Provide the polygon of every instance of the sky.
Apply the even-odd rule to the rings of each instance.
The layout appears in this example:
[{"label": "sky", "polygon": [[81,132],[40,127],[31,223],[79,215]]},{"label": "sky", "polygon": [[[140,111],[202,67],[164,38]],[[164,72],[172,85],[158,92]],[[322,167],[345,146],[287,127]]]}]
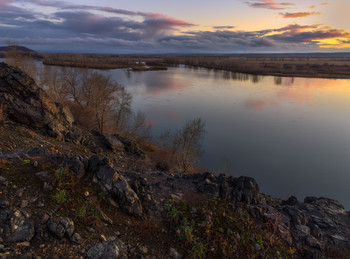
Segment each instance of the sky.
[{"label": "sky", "polygon": [[350,0],[201,0],[178,0],[174,1],[164,0],[69,0],[65,1],[51,0],[0,0],[0,45],[5,45],[9,38],[12,42],[43,52],[123,53],[244,53],[319,52],[350,51]]}]

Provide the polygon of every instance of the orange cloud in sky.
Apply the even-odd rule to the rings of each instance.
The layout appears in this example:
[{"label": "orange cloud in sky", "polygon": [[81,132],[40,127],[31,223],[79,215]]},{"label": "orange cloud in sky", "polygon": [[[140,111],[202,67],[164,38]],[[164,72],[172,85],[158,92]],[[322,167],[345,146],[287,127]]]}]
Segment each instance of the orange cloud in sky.
[{"label": "orange cloud in sky", "polygon": [[247,2],[247,4],[251,7],[261,9],[284,9],[289,6],[291,5],[295,5],[292,3],[278,3],[273,0],[257,0],[254,2]]},{"label": "orange cloud in sky", "polygon": [[301,18],[309,16],[317,15],[321,15],[323,13],[319,12],[302,12],[290,13],[288,12],[282,13],[283,12],[279,13],[283,18]]}]

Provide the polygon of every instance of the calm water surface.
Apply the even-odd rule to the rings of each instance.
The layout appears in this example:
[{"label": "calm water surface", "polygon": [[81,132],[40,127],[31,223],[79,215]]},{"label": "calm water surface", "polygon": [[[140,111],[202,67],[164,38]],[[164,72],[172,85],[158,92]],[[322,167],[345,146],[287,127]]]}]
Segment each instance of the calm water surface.
[{"label": "calm water surface", "polygon": [[223,172],[236,176],[244,175],[253,177],[257,180],[262,192],[284,198],[295,194],[300,200],[309,195],[330,197],[338,200],[348,208],[350,208],[350,134],[350,80],[319,79],[255,76],[212,70],[180,67],[171,68],[167,71],[137,72],[129,72],[125,70],[111,70],[107,72],[116,80],[127,88],[133,95],[133,106],[135,110],[139,109],[146,113],[148,120],[153,126],[154,135],[160,134],[166,130],[182,127],[186,120],[201,116],[206,124],[207,133],[203,141],[204,154],[200,163],[213,172]]}]

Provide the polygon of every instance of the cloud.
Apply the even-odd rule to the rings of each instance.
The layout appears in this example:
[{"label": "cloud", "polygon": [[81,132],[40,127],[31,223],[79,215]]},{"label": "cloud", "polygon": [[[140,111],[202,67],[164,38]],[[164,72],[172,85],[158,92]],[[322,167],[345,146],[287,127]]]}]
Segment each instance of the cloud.
[{"label": "cloud", "polygon": [[275,31],[279,32],[284,31],[303,31],[307,30],[316,29],[320,26],[320,24],[308,25],[301,25],[295,24],[291,24],[277,29],[272,30]]},{"label": "cloud", "polygon": [[289,6],[294,5],[293,3],[278,3],[273,0],[257,0],[254,2],[246,2],[250,7],[254,8],[263,9],[267,9],[280,10],[285,9]]},{"label": "cloud", "polygon": [[[184,28],[189,29],[195,24],[158,13],[137,12],[107,7],[71,4],[64,1],[32,0],[0,0],[0,17],[1,39],[11,38],[19,43],[40,51],[61,51],[118,53],[169,53],[228,52],[302,51],[317,50],[327,43],[319,41],[327,39],[336,39],[340,41],[349,38],[349,32],[327,27],[320,24],[307,25],[291,24],[280,28],[252,31],[237,30],[235,26],[215,26],[209,31],[193,31],[180,32]],[[249,4],[257,3],[264,4],[271,9],[279,9],[289,6],[289,3],[278,3],[271,0],[261,1],[257,0]],[[39,12],[43,6],[49,7],[46,13]],[[36,8],[31,5],[37,5],[41,7]],[[27,8],[26,4],[30,4],[30,8]]]},{"label": "cloud", "polygon": [[214,29],[222,30],[225,29],[232,29],[236,27],[234,26],[213,26]]},{"label": "cloud", "polygon": [[323,13],[317,12],[302,12],[290,13],[288,12],[282,13],[283,12],[279,13],[283,18],[301,18],[309,16],[317,15],[321,15]]},{"label": "cloud", "polygon": [[309,31],[299,30],[301,29],[297,27],[294,29],[292,28],[283,32],[279,34],[272,35],[267,37],[273,40],[282,42],[297,43],[301,43],[316,44],[313,41],[329,39],[343,38],[347,38],[350,37],[350,33],[344,30],[325,28],[319,28]]},{"label": "cloud", "polygon": [[174,36],[166,37],[160,40],[159,39],[159,43],[166,46],[170,48],[175,48],[185,50],[189,52],[206,52],[210,51],[219,52],[230,52],[236,50],[255,49],[257,50],[261,48],[269,48],[274,46],[274,43],[270,40],[266,38],[259,36],[259,32],[234,31],[220,30],[215,31],[206,31],[188,32],[188,35],[178,36]]}]

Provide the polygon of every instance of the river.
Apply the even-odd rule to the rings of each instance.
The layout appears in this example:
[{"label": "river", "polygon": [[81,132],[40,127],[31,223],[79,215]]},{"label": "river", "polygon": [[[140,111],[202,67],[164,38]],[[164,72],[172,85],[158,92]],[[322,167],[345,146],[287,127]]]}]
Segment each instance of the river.
[{"label": "river", "polygon": [[350,207],[350,133],[350,80],[337,79],[291,78],[287,77],[255,76],[215,70],[187,68],[182,66],[163,71],[139,72],[132,72],[125,70],[110,70],[106,72],[114,79],[125,86],[133,96],[133,109],[142,110],[147,116],[148,121],[153,127],[153,134],[157,136],[168,129],[173,130],[180,127],[189,119],[200,117],[205,121],[207,134],[203,140],[204,153],[199,163],[209,170],[218,173],[222,172],[236,176],[245,175],[256,179],[262,192],[283,198],[295,195],[301,200],[306,196],[322,196],[337,199],[348,208]]}]

